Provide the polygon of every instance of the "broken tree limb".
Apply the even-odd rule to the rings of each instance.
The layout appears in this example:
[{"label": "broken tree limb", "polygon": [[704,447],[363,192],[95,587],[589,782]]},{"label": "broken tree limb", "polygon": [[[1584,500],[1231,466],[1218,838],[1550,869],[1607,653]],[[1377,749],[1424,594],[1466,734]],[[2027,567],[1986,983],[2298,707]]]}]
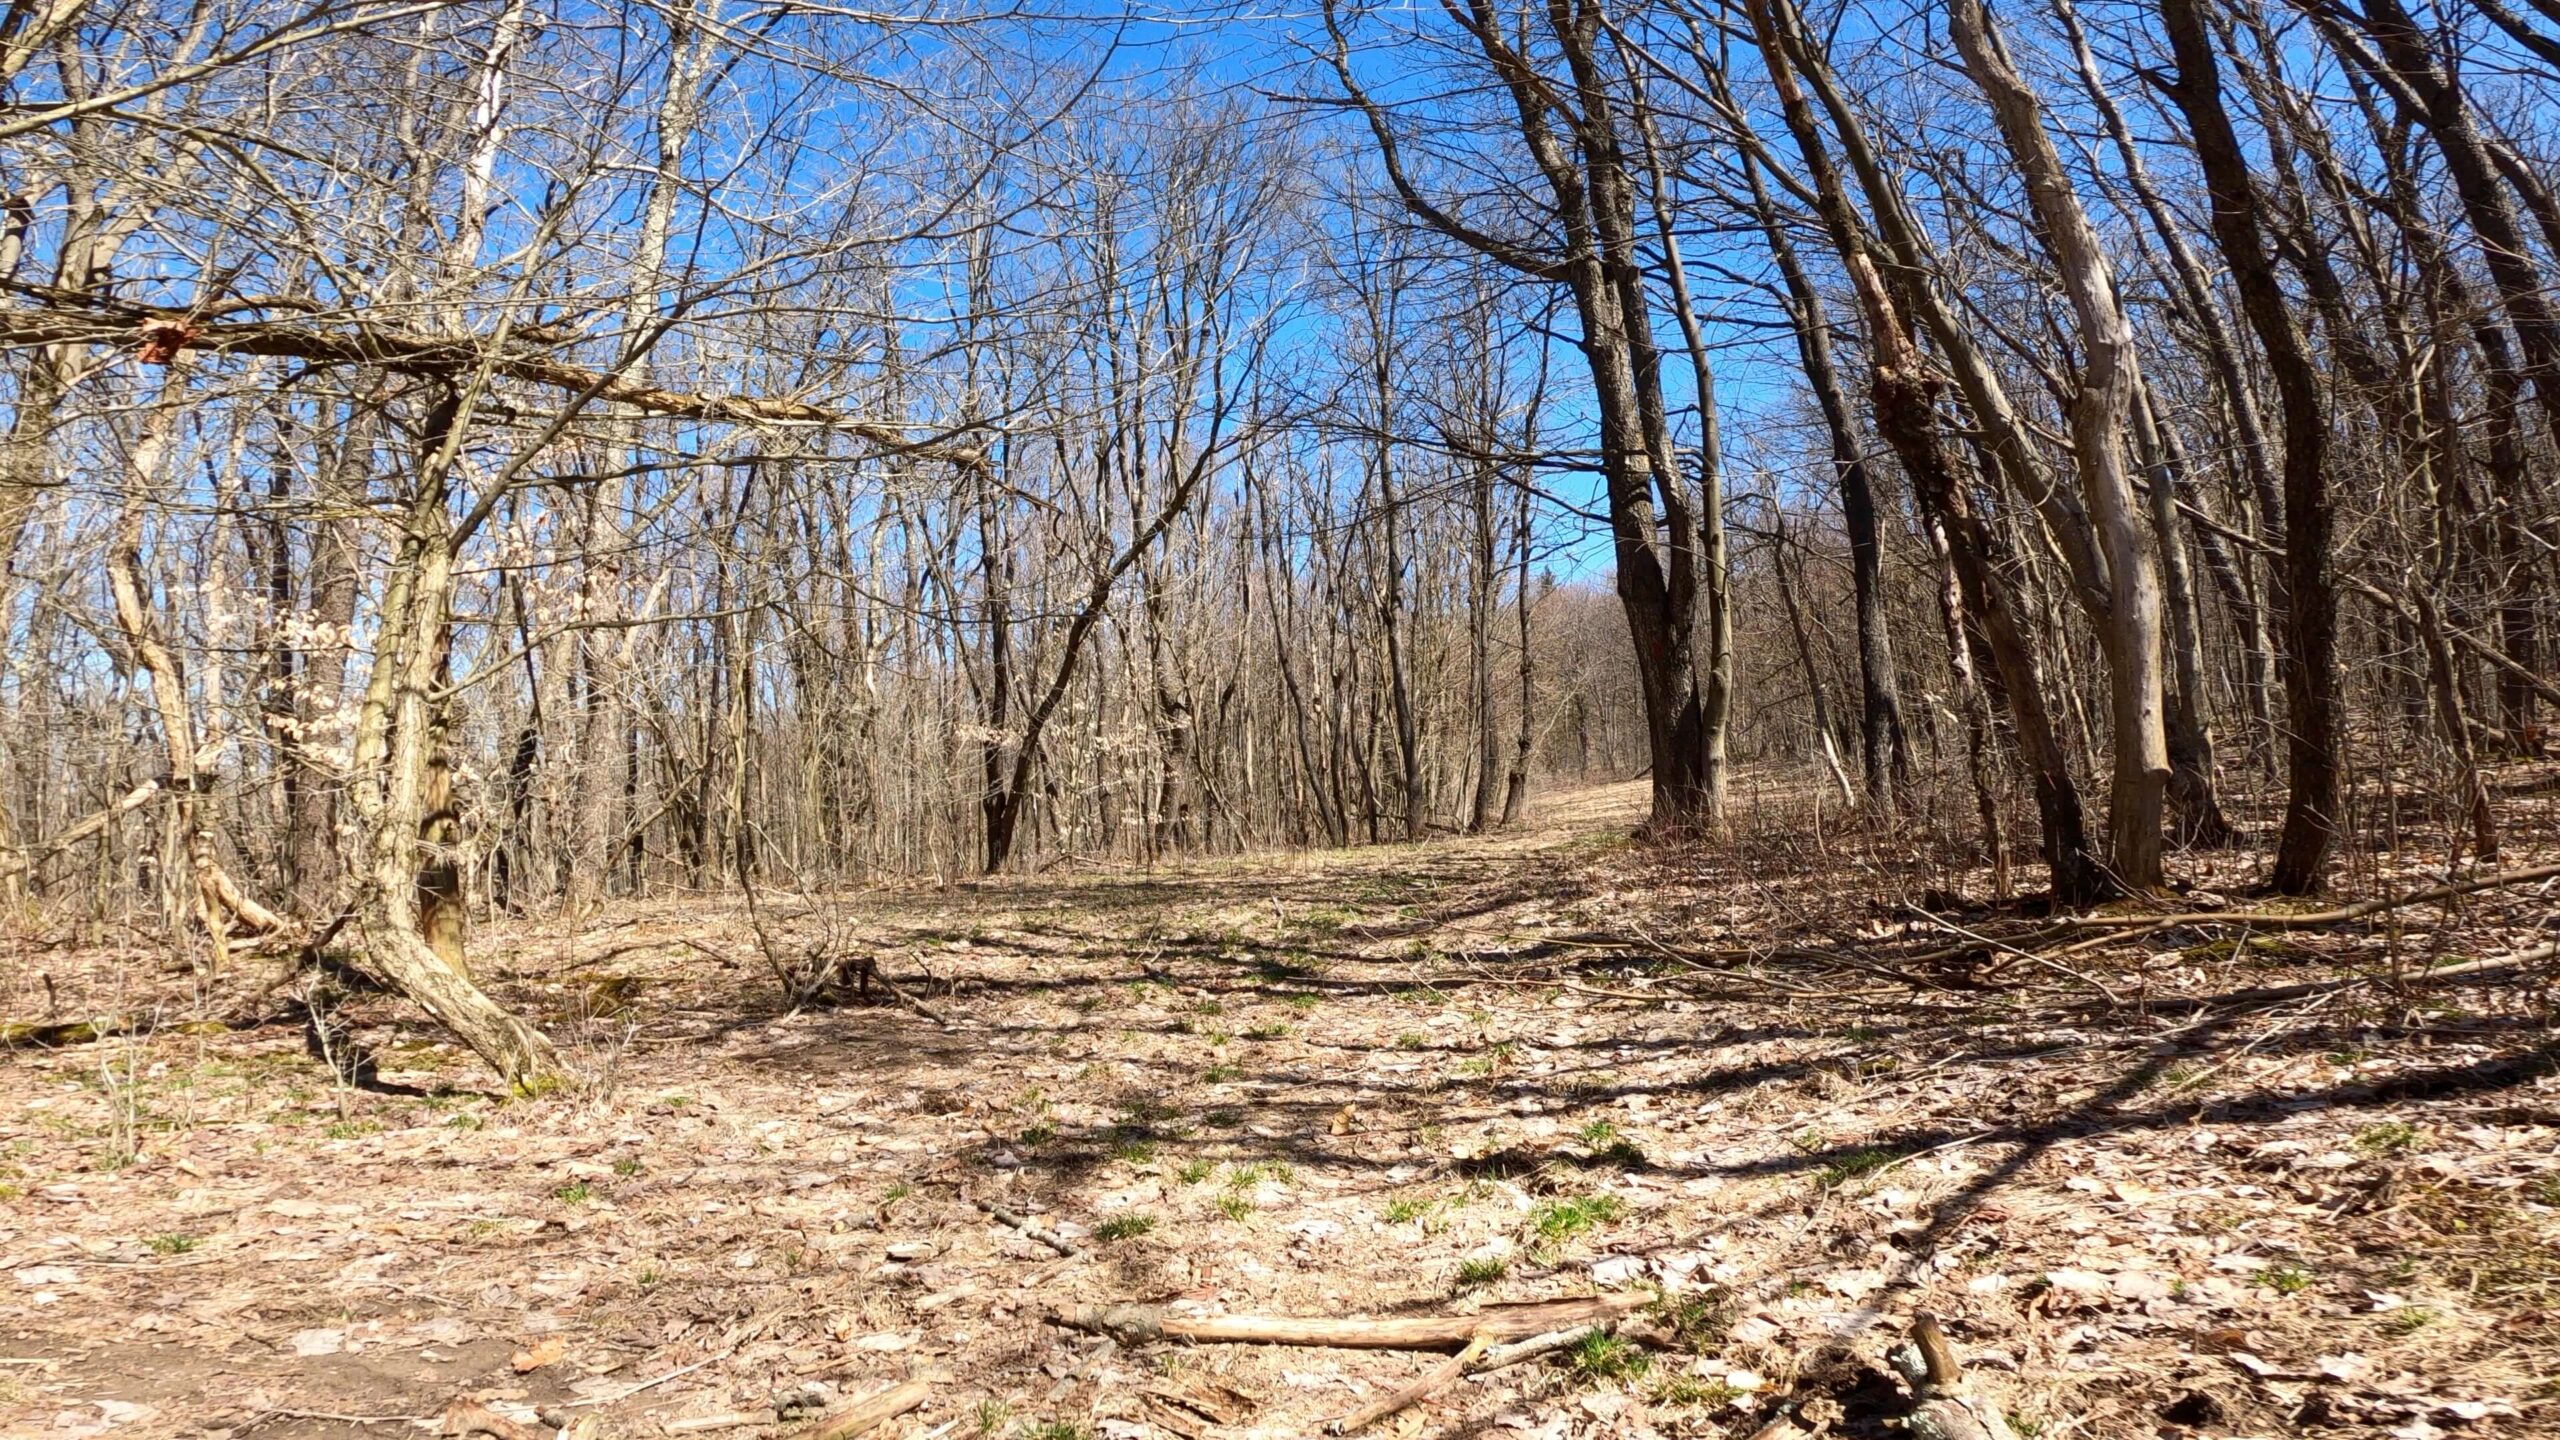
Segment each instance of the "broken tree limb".
[{"label": "broken tree limb", "polygon": [[793,399],[666,390],[617,374],[560,362],[539,351],[504,345],[485,337],[420,334],[359,317],[345,329],[282,320],[198,321],[189,311],[50,287],[15,284],[6,287],[40,301],[40,306],[0,309],[0,346],[64,343],[138,347],[156,327],[177,327],[186,350],[299,359],[311,362],[374,366],[403,374],[449,377],[480,373],[673,418],[829,430],[853,436],[887,451],[977,469],[986,465],[984,450],[939,437],[915,438],[896,425]]},{"label": "broken tree limb", "polygon": [[1459,1352],[1393,1392],[1329,1423],[1326,1427],[1327,1433],[1336,1436],[1352,1434],[1419,1402],[1456,1381],[1487,1346],[1487,1337],[1479,1331]]},{"label": "broken tree limb", "polygon": [[2184,925],[2244,925],[2265,929],[2305,929],[2345,923],[2394,909],[2448,899],[2485,890],[2527,884],[2560,876],[2560,862],[2480,876],[2395,896],[2374,897],[2325,910],[2306,912],[2199,912],[2171,915],[2082,917],[2062,923],[2072,929],[2142,928]]},{"label": "broken tree limb", "polygon": [[1593,1322],[1552,1331],[1512,1343],[1489,1348],[1477,1356],[1468,1367],[1470,1374],[1485,1374],[1567,1348],[1609,1328],[1608,1322]]},{"label": "broken tree limb", "polygon": [[1888,1361],[1911,1387],[1918,1401],[1904,1425],[1917,1440],[2015,1440],[2000,1408],[1965,1388],[1955,1348],[1934,1316],[1924,1311],[1915,1317],[1912,1338],[1889,1352]]},{"label": "broken tree limb", "polygon": [[164,786],[160,779],[154,778],[141,783],[107,807],[58,832],[41,843],[24,849],[0,852],[0,878],[33,870],[54,856],[103,831],[117,819],[147,804],[163,792]]},{"label": "broken tree limb", "polygon": [[921,1379],[906,1381],[879,1392],[829,1417],[812,1434],[809,1440],[847,1440],[865,1434],[891,1419],[920,1407],[930,1395],[930,1383]]},{"label": "broken tree limb", "polygon": [[2160,998],[2145,1001],[2143,1007],[2157,1014],[2273,1004],[2369,985],[2394,985],[2408,990],[2469,981],[2492,981],[2512,978],[2523,966],[2560,956],[2560,941],[2506,955],[2393,977],[2387,974],[2354,975],[2336,979],[2250,988],[2205,996]]},{"label": "broken tree limb", "polygon": [[1170,1339],[1217,1343],[1254,1343],[1338,1348],[1435,1350],[1462,1348],[1481,1334],[1490,1342],[1515,1340],[1616,1317],[1642,1307],[1650,1298],[1640,1294],[1612,1294],[1487,1308],[1477,1314],[1387,1319],[1172,1315],[1159,1306],[1127,1305],[1065,1308],[1051,1312],[1049,1322],[1069,1328],[1110,1335],[1128,1345]]},{"label": "broken tree limb", "polygon": [[1078,1258],[1084,1253],[1081,1249],[1055,1232],[1039,1225],[1025,1216],[985,1200],[973,1201],[978,1209],[1000,1222],[1045,1245],[1063,1257]]}]

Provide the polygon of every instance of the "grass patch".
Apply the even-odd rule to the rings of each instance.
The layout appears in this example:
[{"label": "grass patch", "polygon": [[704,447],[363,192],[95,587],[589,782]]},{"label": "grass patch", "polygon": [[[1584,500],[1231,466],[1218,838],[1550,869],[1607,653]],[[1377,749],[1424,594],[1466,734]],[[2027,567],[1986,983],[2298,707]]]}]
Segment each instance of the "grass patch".
[{"label": "grass patch", "polygon": [[1215,1208],[1225,1218],[1231,1221],[1241,1222],[1254,1211],[1251,1199],[1242,1193],[1232,1191],[1219,1196],[1215,1203]]},{"label": "grass patch", "polygon": [[1817,1186],[1824,1191],[1835,1190],[1855,1180],[1872,1175],[1888,1167],[1901,1157],[1895,1151],[1870,1147],[1853,1151],[1839,1157],[1823,1168],[1817,1176]]},{"label": "grass patch", "polygon": [[1092,1232],[1096,1239],[1107,1242],[1117,1242],[1136,1238],[1152,1231],[1156,1223],[1153,1217],[1145,1214],[1128,1214],[1111,1218],[1096,1226]]},{"label": "grass patch", "polygon": [[1659,1404],[1677,1407],[1703,1406],[1707,1407],[1720,1406],[1735,1399],[1742,1393],[1720,1380],[1681,1374],[1657,1376],[1650,1388],[1651,1398]]},{"label": "grass patch", "polygon": [[1271,1041],[1286,1037],[1289,1033],[1289,1027],[1286,1023],[1270,1022],[1251,1026],[1245,1033],[1247,1038],[1258,1041]]},{"label": "grass patch", "polygon": [[1676,1295],[1664,1295],[1647,1308],[1654,1320],[1680,1349],[1703,1353],[1722,1349],[1738,1316],[1730,1299],[1719,1290]]},{"label": "grass patch", "polygon": [[1619,1219],[1625,1207],[1616,1197],[1605,1194],[1565,1197],[1539,1203],[1530,1213],[1529,1226],[1534,1235],[1544,1244],[1555,1245],[1580,1236]]},{"label": "grass patch", "polygon": [[1508,1274],[1509,1258],[1502,1255],[1483,1255],[1460,1260],[1454,1275],[1454,1288],[1461,1291],[1480,1289],[1498,1282]]},{"label": "grass patch", "polygon": [[2259,1284],[2282,1295],[2295,1295],[2310,1289],[2314,1280],[2309,1271],[2298,1265],[2287,1263],[2273,1266],[2260,1272],[2256,1278]]},{"label": "grass patch", "polygon": [[1196,1158],[1184,1162],[1177,1168],[1176,1175],[1180,1182],[1187,1185],[1196,1185],[1207,1179],[1215,1168],[1212,1161]]},{"label": "grass patch", "polygon": [[1638,1346],[1607,1331],[1594,1331],[1563,1351],[1565,1363],[1576,1376],[1590,1381],[1619,1381],[1639,1377],[1650,1369],[1651,1355]]},{"label": "grass patch", "polygon": [[2419,1133],[2414,1126],[2401,1121],[2388,1121],[2369,1126],[2358,1132],[2354,1138],[2356,1148],[2369,1154],[2379,1155],[2408,1150],[2418,1141]]},{"label": "grass patch", "polygon": [[198,1242],[198,1238],[178,1233],[165,1233],[149,1237],[146,1244],[151,1252],[161,1255],[177,1255],[186,1253],[194,1249]]},{"label": "grass patch", "polygon": [[2381,1327],[2388,1333],[2397,1336],[2409,1335],[2431,1324],[2436,1318],[2433,1312],[2425,1307],[2409,1306],[2388,1312]]},{"label": "grass patch", "polygon": [[553,1193],[555,1198],[566,1204],[577,1205],[586,1203],[593,1198],[593,1191],[589,1183],[582,1179],[556,1188]]},{"label": "grass patch", "polygon": [[1648,1162],[1641,1148],[1623,1136],[1612,1123],[1606,1120],[1595,1120],[1581,1127],[1578,1137],[1588,1153],[1589,1163],[1623,1169],[1640,1168]]}]

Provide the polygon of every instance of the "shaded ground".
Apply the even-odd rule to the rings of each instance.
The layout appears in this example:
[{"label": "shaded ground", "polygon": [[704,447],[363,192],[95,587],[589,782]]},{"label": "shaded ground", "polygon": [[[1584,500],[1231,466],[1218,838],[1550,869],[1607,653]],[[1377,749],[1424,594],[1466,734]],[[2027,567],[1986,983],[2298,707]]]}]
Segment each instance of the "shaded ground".
[{"label": "shaded ground", "polygon": [[[1464,1383],[1377,1434],[1746,1435],[1782,1401],[1846,1434],[1878,1434],[1901,1400],[1875,1367],[1917,1309],[1940,1314],[2024,1435],[2519,1434],[2560,1430],[2560,1121],[2548,960],[2462,986],[2376,983],[2199,1006],[2249,988],[2424,972],[2560,939],[2560,891],[2524,884],[2306,932],[2185,924],[2107,942],[1978,904],[1984,880],[1884,858],[1906,837],[1838,836],[1643,853],[1621,844],[1639,788],[1559,796],[1531,834],[763,904],[777,949],[869,955],[942,1023],[900,1003],[779,1014],[754,925],[728,898],[647,905],[587,923],[489,929],[474,944],[492,987],[563,1037],[600,1087],[581,1098],[508,1103],[463,1054],[379,996],[342,1010],[380,1065],[376,1091],[336,1085],[293,1023],[225,1030],[190,1022],[251,1012],[258,975],[200,988],[127,955],[23,946],[8,960],[0,1014],[141,1016],[134,1032],[0,1062],[0,1427],[15,1435],[395,1436],[467,1395],[633,1437],[728,1413],[743,1437],[913,1375],[936,1379],[932,1401],[887,1435],[1301,1435],[1423,1369],[1424,1356],[1238,1346],[1129,1350],[1041,1323],[1053,1305],[1141,1299],[1235,1313],[1403,1315],[1644,1285],[1669,1297],[1610,1346]],[[2550,852],[2552,776],[2504,776],[2519,865]],[[987,1218],[975,1200],[1025,1211],[1085,1251],[1072,1259]],[[2415,851],[2366,861],[2381,892],[2441,881]]]}]

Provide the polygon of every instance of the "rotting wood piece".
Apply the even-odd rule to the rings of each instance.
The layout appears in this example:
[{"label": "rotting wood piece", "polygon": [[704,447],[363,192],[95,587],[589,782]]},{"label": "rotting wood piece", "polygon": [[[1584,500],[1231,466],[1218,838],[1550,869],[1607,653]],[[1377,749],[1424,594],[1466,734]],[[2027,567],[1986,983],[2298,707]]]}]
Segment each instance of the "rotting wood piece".
[{"label": "rotting wood piece", "polygon": [[1339,1348],[1433,1350],[1464,1348],[1480,1334],[1490,1343],[1519,1339],[1613,1318],[1642,1307],[1649,1299],[1641,1294],[1611,1294],[1486,1308],[1475,1314],[1386,1319],[1285,1317],[1244,1315],[1188,1316],[1170,1314],[1158,1305],[1070,1306],[1050,1312],[1049,1323],[1108,1336],[1130,1346],[1161,1339],[1216,1343],[1253,1343]]},{"label": "rotting wood piece", "polygon": [[866,1433],[894,1418],[920,1407],[930,1395],[930,1382],[920,1379],[906,1381],[876,1393],[829,1417],[810,1435],[809,1440],[847,1440]]}]

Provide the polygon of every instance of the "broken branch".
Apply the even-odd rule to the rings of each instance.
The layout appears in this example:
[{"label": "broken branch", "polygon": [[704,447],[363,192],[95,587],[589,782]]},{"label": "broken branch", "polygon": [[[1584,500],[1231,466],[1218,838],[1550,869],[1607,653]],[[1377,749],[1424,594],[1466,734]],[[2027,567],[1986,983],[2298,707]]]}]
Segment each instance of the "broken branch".
[{"label": "broken branch", "polygon": [[1488,1308],[1477,1314],[1387,1319],[1171,1315],[1158,1306],[1129,1305],[1067,1308],[1051,1312],[1050,1322],[1069,1328],[1110,1335],[1127,1345],[1169,1339],[1222,1343],[1256,1343],[1337,1348],[1434,1350],[1462,1348],[1481,1334],[1489,1342],[1514,1340],[1624,1315],[1648,1302],[1643,1295],[1614,1294]]},{"label": "broken branch", "polygon": [[1488,1338],[1480,1331],[1459,1352],[1393,1392],[1329,1423],[1327,1433],[1338,1436],[1351,1434],[1426,1398],[1458,1379],[1470,1363],[1483,1353]]},{"label": "broken branch", "polygon": [[985,1200],[974,1201],[978,1209],[1000,1222],[1045,1245],[1063,1257],[1074,1258],[1081,1257],[1084,1251],[1055,1232],[1037,1224],[1027,1217]]}]

